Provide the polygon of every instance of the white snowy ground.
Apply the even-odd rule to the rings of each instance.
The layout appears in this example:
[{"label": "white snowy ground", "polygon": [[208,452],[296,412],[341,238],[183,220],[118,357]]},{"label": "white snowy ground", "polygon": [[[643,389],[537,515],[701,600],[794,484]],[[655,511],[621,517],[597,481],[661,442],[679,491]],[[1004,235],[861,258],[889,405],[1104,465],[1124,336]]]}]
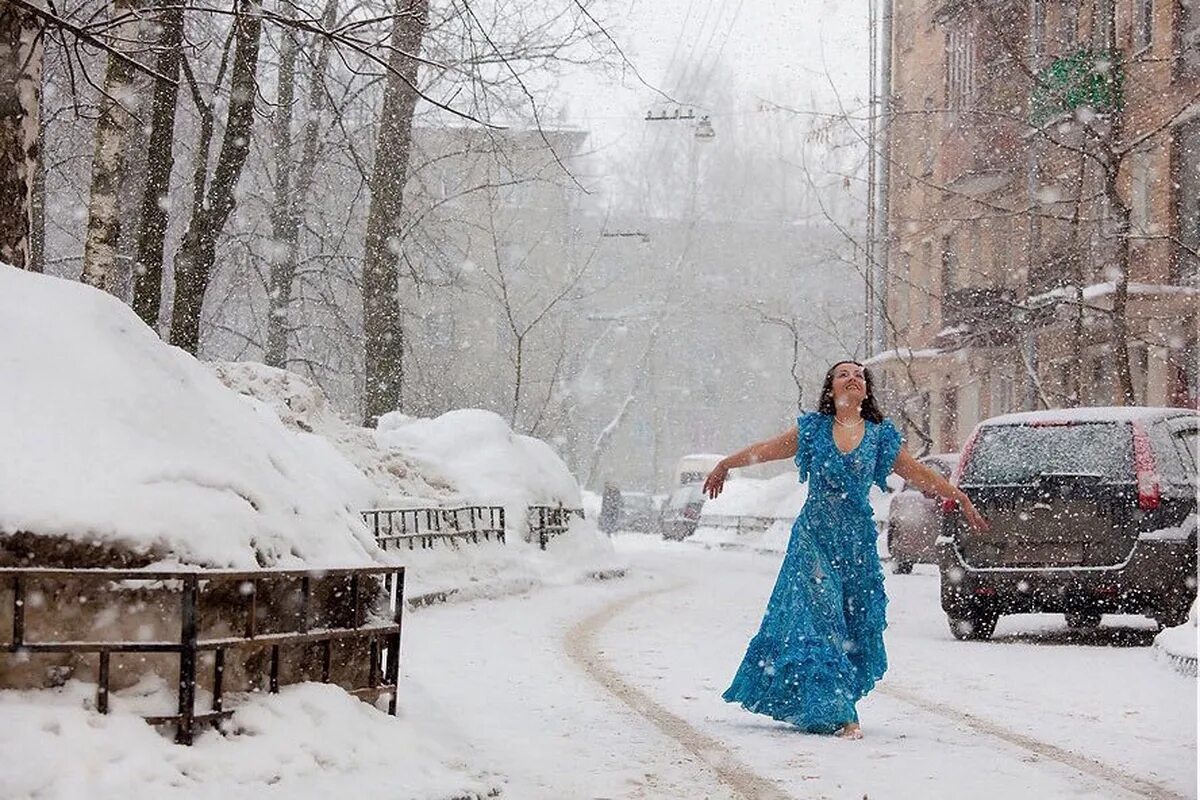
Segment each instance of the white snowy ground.
[{"label": "white snowy ground", "polygon": [[993,642],[967,643],[952,640],[938,605],[936,573],[929,567],[910,576],[888,576],[890,672],[880,687],[859,706],[867,739],[857,742],[803,735],[719,699],[762,612],[778,566],[779,556],[712,550],[630,534],[619,538],[618,550],[630,560],[630,575],[624,580],[540,591],[519,597],[431,608],[412,615],[405,633],[403,686],[441,710],[470,763],[493,774],[504,797],[528,800],[623,798],[1038,798],[1196,798],[1196,685],[1153,657],[1150,627],[1133,617],[1105,617],[1105,627],[1082,642],[1068,640],[1060,616],[1004,618]]}]

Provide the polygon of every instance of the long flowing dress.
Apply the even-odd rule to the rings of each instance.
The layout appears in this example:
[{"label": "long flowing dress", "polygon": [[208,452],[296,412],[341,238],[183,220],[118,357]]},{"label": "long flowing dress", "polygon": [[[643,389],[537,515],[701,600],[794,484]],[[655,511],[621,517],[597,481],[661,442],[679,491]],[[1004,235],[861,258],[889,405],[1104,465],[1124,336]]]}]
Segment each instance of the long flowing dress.
[{"label": "long flowing dress", "polygon": [[801,481],[808,481],[807,499],[793,526],[786,554],[759,630],[751,642],[724,699],[814,733],[834,733],[848,722],[857,722],[856,702],[870,691],[888,668],[882,633],[886,625],[886,601],[868,492],[872,482],[883,488],[902,444],[900,434],[891,422],[866,422],[862,442],[850,453],[842,453],[833,441],[833,416],[810,411],[799,418],[796,462]]}]

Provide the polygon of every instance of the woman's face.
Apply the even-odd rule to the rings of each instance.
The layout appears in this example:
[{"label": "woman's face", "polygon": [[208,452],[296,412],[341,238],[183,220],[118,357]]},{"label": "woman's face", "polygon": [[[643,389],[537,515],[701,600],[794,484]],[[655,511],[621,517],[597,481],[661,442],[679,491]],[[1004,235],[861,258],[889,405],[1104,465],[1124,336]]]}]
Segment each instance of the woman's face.
[{"label": "woman's face", "polygon": [[832,387],[835,406],[840,409],[858,409],[861,405],[866,396],[866,379],[864,367],[851,362],[839,364],[834,368]]}]

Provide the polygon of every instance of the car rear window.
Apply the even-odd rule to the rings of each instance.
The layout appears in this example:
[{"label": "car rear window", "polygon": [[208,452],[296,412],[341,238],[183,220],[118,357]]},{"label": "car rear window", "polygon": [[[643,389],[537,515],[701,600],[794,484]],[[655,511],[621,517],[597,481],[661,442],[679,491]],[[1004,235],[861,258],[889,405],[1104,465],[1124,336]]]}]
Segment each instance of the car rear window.
[{"label": "car rear window", "polygon": [[1030,425],[1002,425],[982,428],[967,460],[961,482],[968,484],[1014,484],[1025,483],[1044,474],[1074,474],[1099,476],[1103,479],[1127,481],[1133,477],[1131,431],[1126,423],[1089,423]]}]

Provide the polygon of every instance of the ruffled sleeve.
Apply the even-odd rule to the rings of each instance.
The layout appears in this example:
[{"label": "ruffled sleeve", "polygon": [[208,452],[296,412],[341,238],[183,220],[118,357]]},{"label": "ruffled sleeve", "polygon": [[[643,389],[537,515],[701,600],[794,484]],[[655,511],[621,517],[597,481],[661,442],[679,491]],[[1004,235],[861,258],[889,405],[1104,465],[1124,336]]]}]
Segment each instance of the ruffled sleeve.
[{"label": "ruffled sleeve", "polygon": [[795,462],[799,472],[799,482],[806,482],[809,478],[813,449],[813,441],[820,414],[819,412],[807,412],[797,418],[798,432],[798,444]]},{"label": "ruffled sleeve", "polygon": [[885,420],[877,426],[876,434],[878,439],[876,450],[876,461],[874,473],[874,483],[883,491],[887,491],[886,479],[890,474],[902,446],[902,436],[890,420]]}]

